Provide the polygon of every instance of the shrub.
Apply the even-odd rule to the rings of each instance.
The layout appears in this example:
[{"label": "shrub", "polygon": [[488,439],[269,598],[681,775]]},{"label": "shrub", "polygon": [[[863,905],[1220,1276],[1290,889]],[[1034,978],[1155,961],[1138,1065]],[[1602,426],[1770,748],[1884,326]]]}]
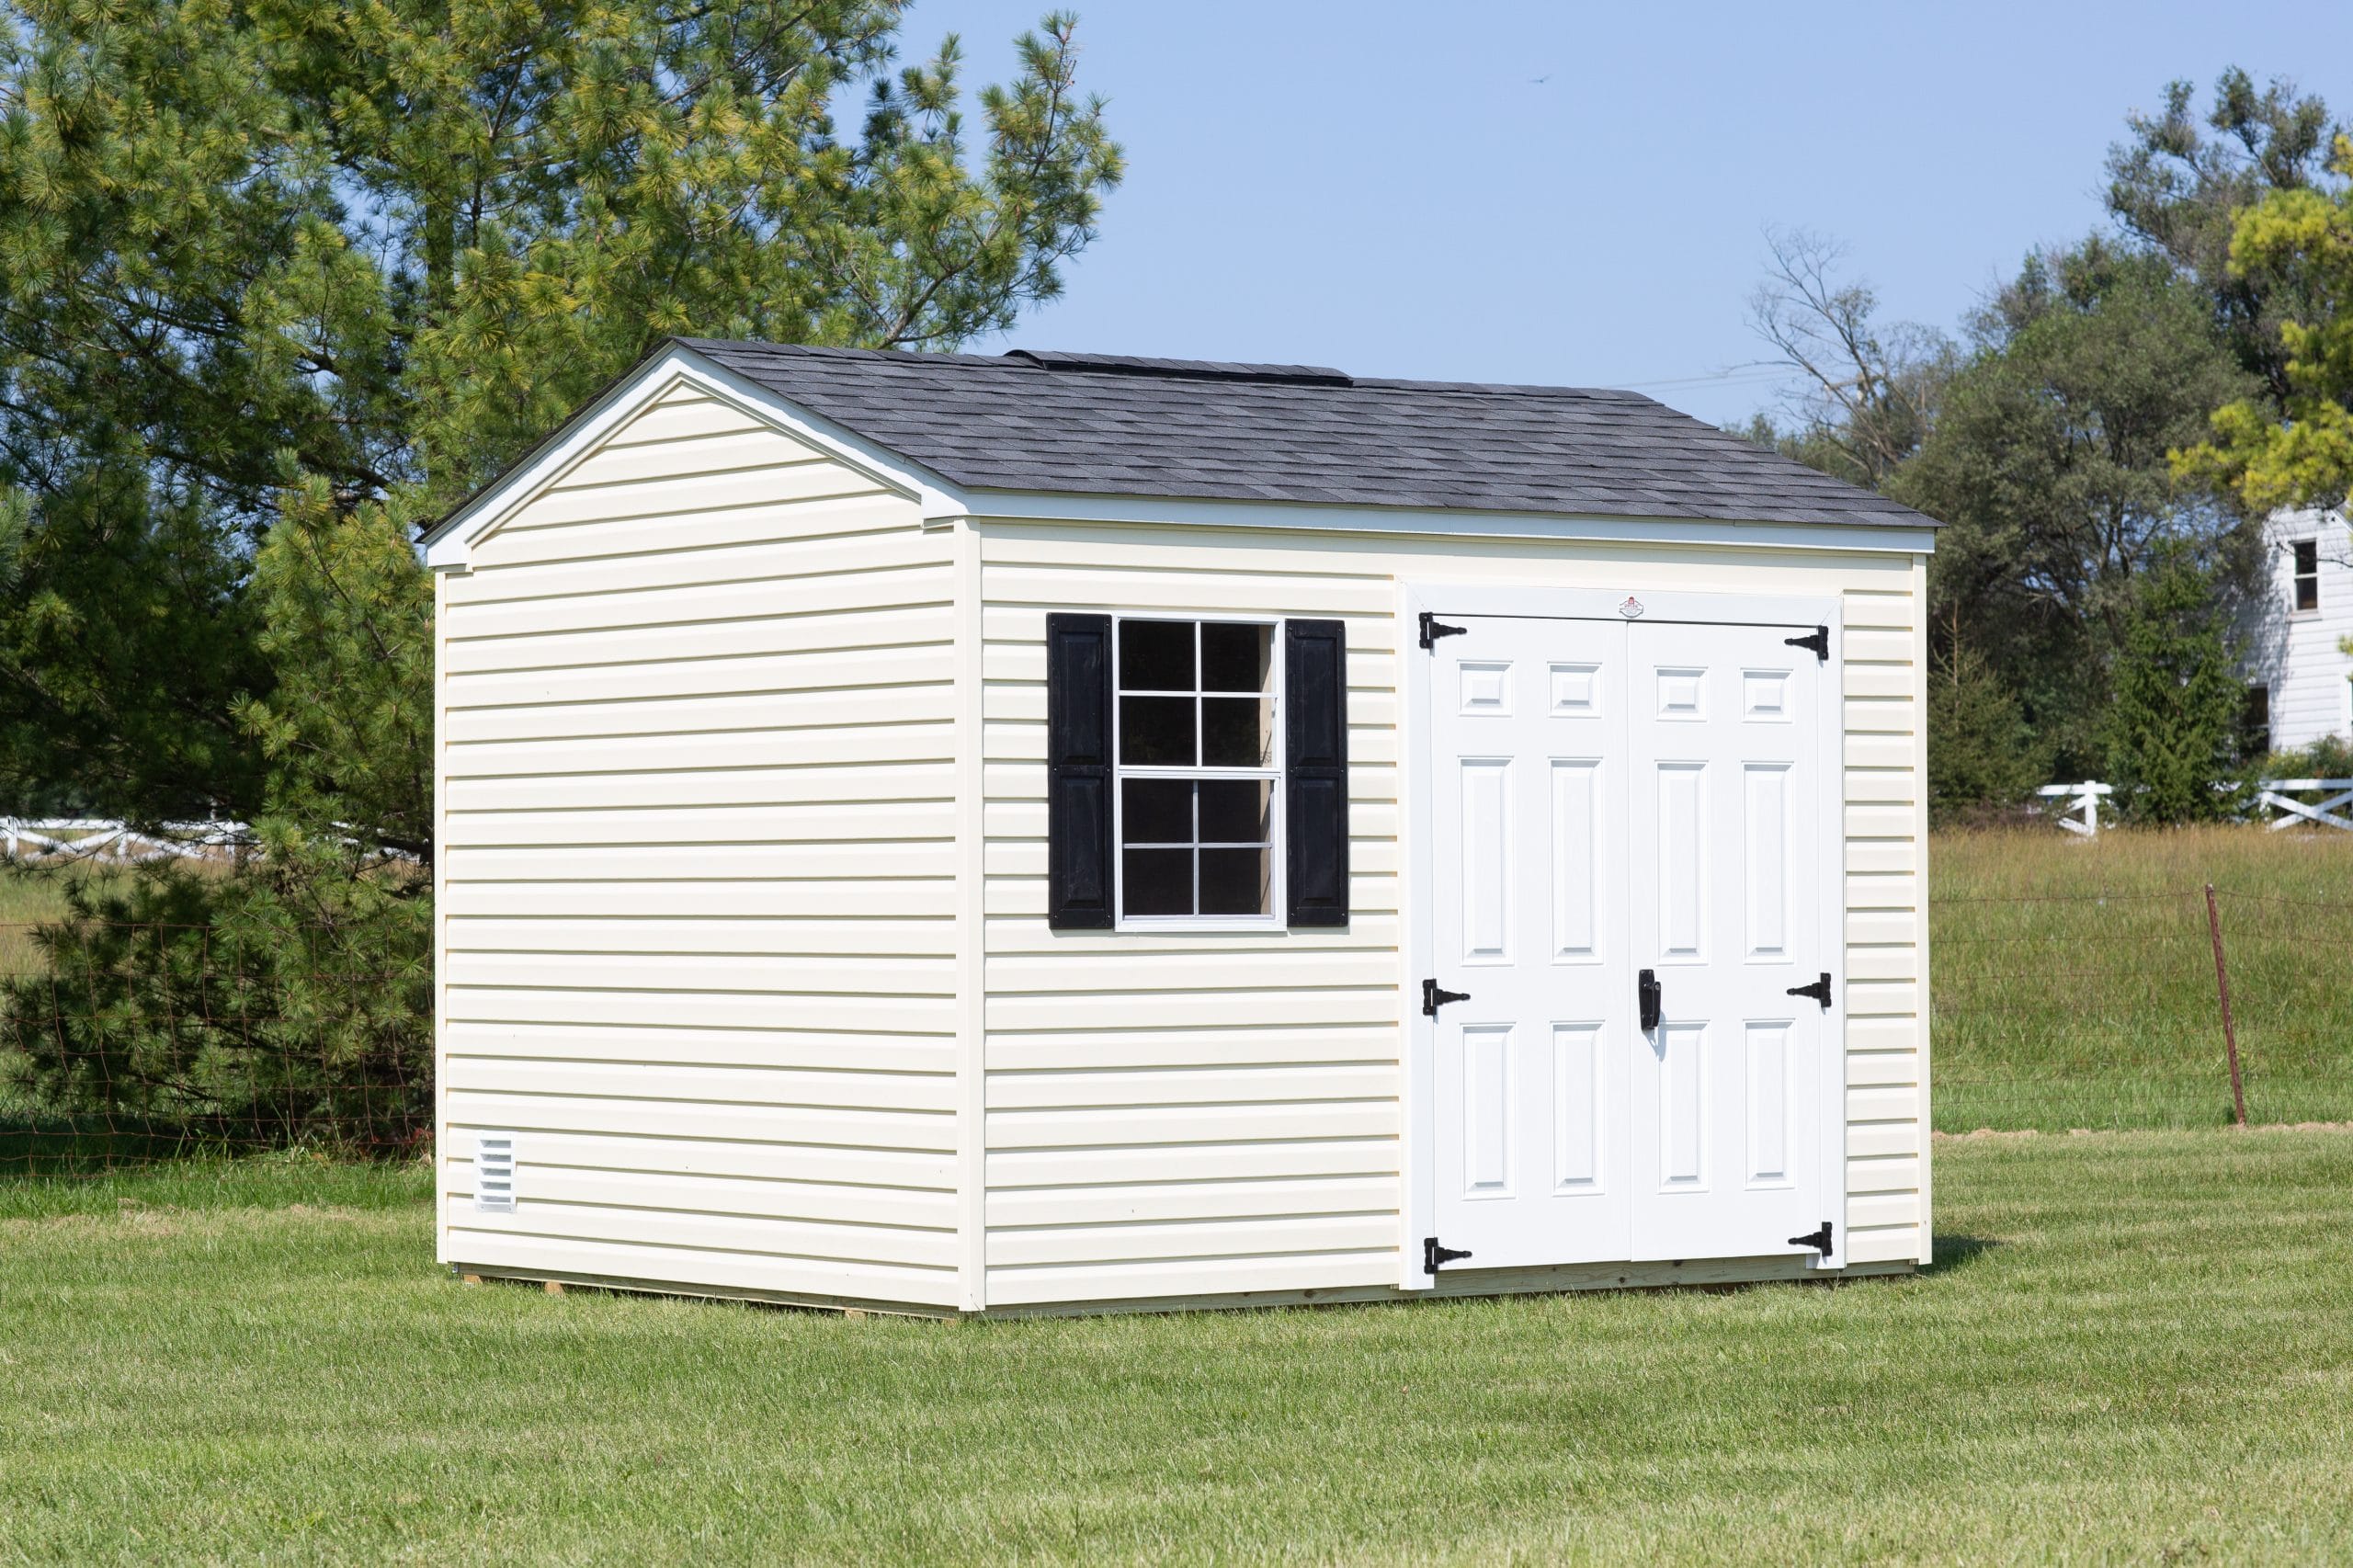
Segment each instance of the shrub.
[{"label": "shrub", "polygon": [[432,1115],[429,908],[403,886],[414,870],[391,866],[374,875],[379,892],[317,922],[299,922],[278,899],[270,871],[251,865],[229,875],[176,868],[144,869],[132,878],[67,884],[68,915],[35,927],[34,941],[47,971],[13,977],[0,987],[0,1052],[35,1104],[47,1112],[101,1115],[115,1131],[142,1138],[253,1147],[298,1142],[369,1154],[401,1152],[429,1133]]},{"label": "shrub", "polygon": [[2353,778],[2353,742],[2342,736],[2329,735],[2302,748],[2273,752],[2256,760],[2255,777],[2277,778]]}]

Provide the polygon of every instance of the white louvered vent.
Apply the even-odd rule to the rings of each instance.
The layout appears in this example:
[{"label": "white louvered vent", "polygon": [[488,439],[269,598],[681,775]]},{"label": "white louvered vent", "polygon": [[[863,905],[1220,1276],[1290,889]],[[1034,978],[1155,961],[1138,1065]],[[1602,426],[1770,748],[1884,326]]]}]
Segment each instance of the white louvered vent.
[{"label": "white louvered vent", "polygon": [[482,1133],[477,1140],[474,1207],[477,1212],[515,1212],[516,1204],[515,1180],[516,1171],[515,1137],[507,1133]]}]

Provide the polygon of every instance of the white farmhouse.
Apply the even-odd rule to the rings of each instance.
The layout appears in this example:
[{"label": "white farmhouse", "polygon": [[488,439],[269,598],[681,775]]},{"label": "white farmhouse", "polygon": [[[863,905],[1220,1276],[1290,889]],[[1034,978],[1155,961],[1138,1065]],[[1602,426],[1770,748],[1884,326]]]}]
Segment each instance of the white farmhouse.
[{"label": "white farmhouse", "polygon": [[920,355],[669,340],[427,538],[437,584],[438,1257],[460,1272],[949,1315],[1265,1303],[1901,1272],[1930,1258],[1924,656],[1928,519],[1628,392],[1358,379],[1326,369],[1052,354]]},{"label": "white farmhouse", "polygon": [[2302,509],[2275,513],[2264,526],[2268,572],[2245,627],[2252,728],[2268,731],[2268,745],[2276,750],[2294,750],[2330,736],[2353,737],[2353,659],[2343,643],[2353,632],[2353,536],[2343,515],[2336,510]]}]

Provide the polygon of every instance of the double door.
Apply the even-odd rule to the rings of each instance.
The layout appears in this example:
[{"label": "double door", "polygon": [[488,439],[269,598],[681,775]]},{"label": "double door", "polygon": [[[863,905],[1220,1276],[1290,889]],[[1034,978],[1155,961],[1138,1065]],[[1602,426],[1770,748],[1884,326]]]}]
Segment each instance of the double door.
[{"label": "double door", "polygon": [[1441,615],[1461,631],[1434,640],[1429,688],[1435,913],[1430,1001],[1437,1237],[1468,1268],[1806,1254],[1826,1260],[1825,1103],[1836,1094],[1831,1016],[1835,941],[1821,907],[1837,852],[1823,828],[1824,664],[1796,626]]}]

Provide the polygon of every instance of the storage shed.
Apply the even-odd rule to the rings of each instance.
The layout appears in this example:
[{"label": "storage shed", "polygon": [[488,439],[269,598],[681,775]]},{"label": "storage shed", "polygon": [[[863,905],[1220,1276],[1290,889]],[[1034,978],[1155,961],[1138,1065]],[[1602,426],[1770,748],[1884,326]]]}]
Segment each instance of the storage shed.
[{"label": "storage shed", "polygon": [[1904,1271],[1929,1258],[1923,602],[1931,520],[1626,392],[1356,379],[1326,369],[1040,353],[932,356],[671,339],[427,537],[438,607],[438,1256],[466,1273],[950,1314],[1370,1299]]}]

